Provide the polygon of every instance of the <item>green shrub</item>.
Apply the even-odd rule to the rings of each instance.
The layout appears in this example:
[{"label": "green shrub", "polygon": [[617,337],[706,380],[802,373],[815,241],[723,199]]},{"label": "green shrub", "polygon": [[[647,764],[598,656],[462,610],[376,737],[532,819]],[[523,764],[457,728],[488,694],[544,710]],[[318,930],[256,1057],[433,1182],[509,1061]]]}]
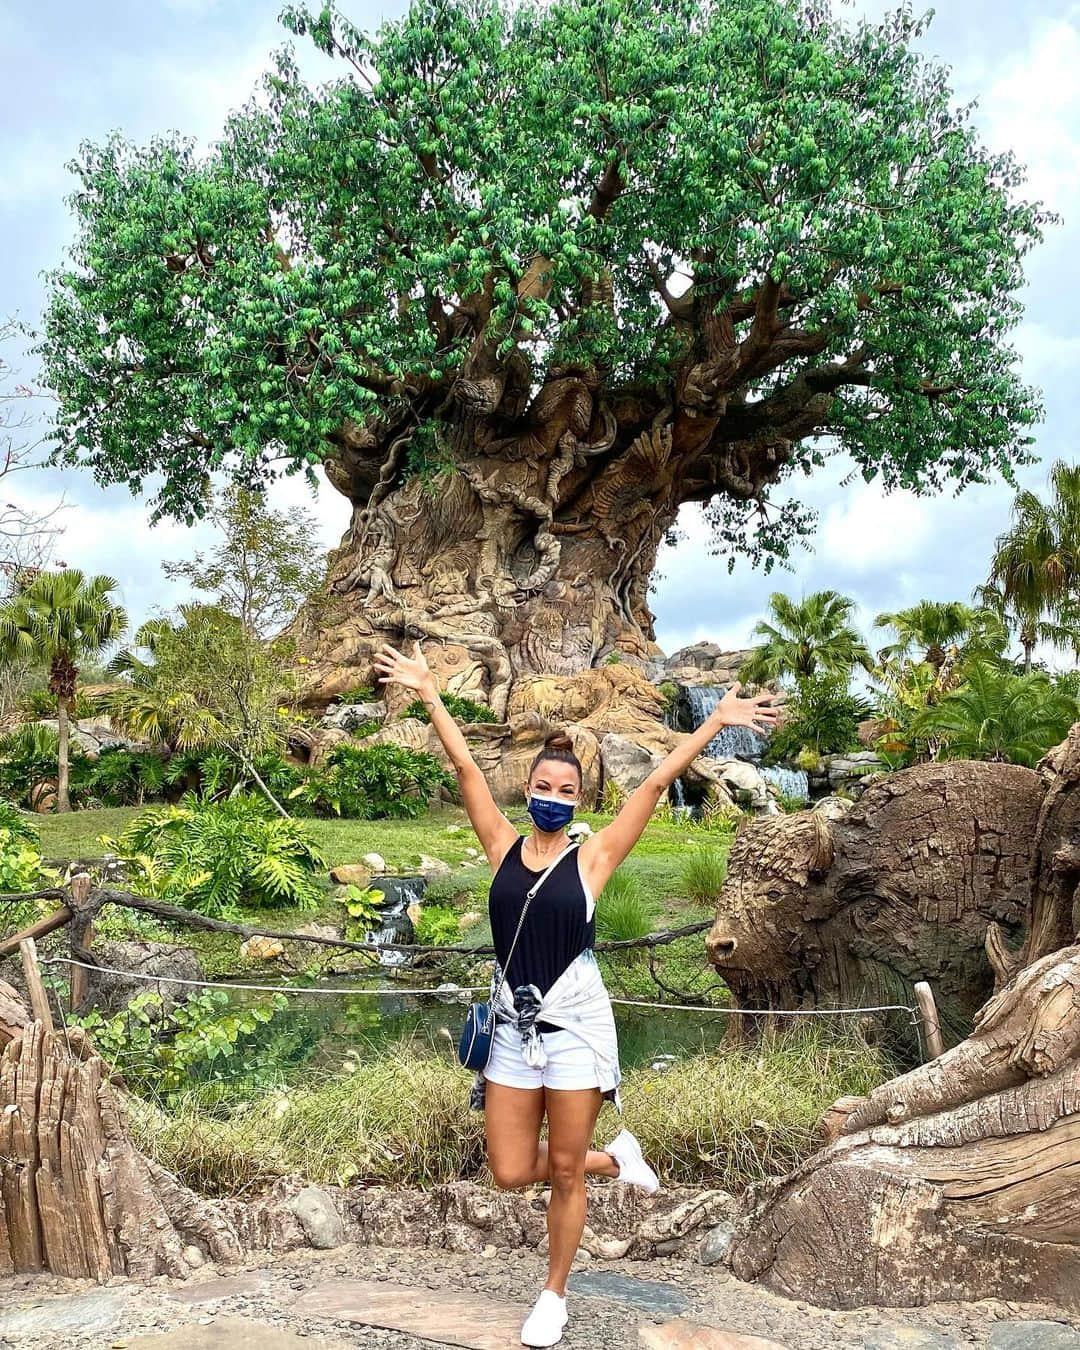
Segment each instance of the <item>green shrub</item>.
[{"label": "green shrub", "polygon": [[223,1063],[242,1051],[245,1080],[257,1087],[267,1074],[274,1080],[280,1075],[277,1066],[268,1058],[261,1029],[289,1006],[287,996],[275,993],[266,999],[236,1005],[228,991],[208,988],[177,1003],[165,1013],[160,993],[151,990],[131,998],[124,1009],[110,1016],[95,1009],[81,1016],[69,1013],[68,1022],[83,1026],[93,1039],[96,1050],[120,1071],[130,1088],[168,1097],[200,1079],[215,1079]]},{"label": "green shrub", "polygon": [[[497,720],[491,709],[485,705],[470,699],[449,693],[441,693],[440,697],[444,705],[456,721],[467,723],[492,723]],[[398,716],[402,718],[415,718],[429,723],[430,717],[422,701],[418,699],[411,702]]]},{"label": "green shrub", "polygon": [[682,884],[684,892],[691,898],[703,904],[712,904],[719,893],[726,876],[726,856],[711,848],[699,847],[690,852],[683,867]]},{"label": "green shrub", "polygon": [[459,918],[452,908],[440,905],[430,905],[423,907],[415,927],[415,942],[425,945],[454,945],[460,942],[462,934]]},{"label": "green shrub", "polygon": [[868,699],[850,692],[846,676],[820,675],[797,680],[795,691],[785,710],[785,724],[771,736],[765,757],[771,762],[794,759],[802,749],[808,747],[819,755],[842,752],[858,747],[858,724],[871,715],[872,706]]},{"label": "green shrub", "polygon": [[[58,713],[57,697],[46,688],[38,688],[26,692],[18,701],[17,710],[20,716],[27,721],[46,718],[55,719]],[[74,720],[87,719],[96,716],[99,711],[94,700],[79,690],[69,708],[69,716]]]},{"label": "green shrub", "polygon": [[366,685],[361,685],[350,689],[334,696],[333,701],[342,705],[380,701],[381,695],[377,695],[373,687]]},{"label": "green shrub", "polygon": [[326,864],[299,822],[270,814],[264,799],[240,796],[219,803],[186,799],[178,806],[149,808],[133,820],[118,839],[102,841],[128,865],[136,888],[211,916],[230,917],[239,914],[242,906],[312,909],[319,907],[321,895],[316,879]]},{"label": "green shrub", "polygon": [[[0,799],[0,892],[14,892],[35,890],[41,875],[41,859],[36,828],[18,809],[15,804],[5,799]],[[24,916],[19,902],[20,922],[13,922],[12,907],[7,905],[0,914],[5,930],[16,931],[35,916]]]},{"label": "green shrub", "polygon": [[[254,776],[236,755],[220,748],[176,752],[169,758],[164,780],[169,784],[195,791],[203,798],[215,799],[239,792],[252,793],[258,790]],[[284,796],[303,782],[303,774],[274,750],[258,756],[254,761],[254,768],[272,793]]]},{"label": "green shrub", "polygon": [[344,927],[344,935],[347,940],[363,942],[370,931],[378,927],[380,922],[380,907],[386,900],[382,892],[372,887],[362,889],[354,884],[348,884],[345,895],[338,897],[339,903],[345,906],[347,918]]},{"label": "green shrub", "polygon": [[84,783],[79,785],[105,806],[143,805],[147,798],[160,797],[165,785],[167,770],[166,763],[162,755],[149,751],[135,751],[118,748],[103,749],[97,760],[87,767]]},{"label": "green shrub", "polygon": [[[45,780],[55,780],[58,772],[58,734],[54,729],[35,723],[23,723],[0,737],[0,795],[23,805],[28,804],[31,792],[35,785]],[[69,751],[73,786],[79,777],[85,758],[80,748],[73,741]]]},{"label": "green shrub", "polygon": [[633,940],[645,936],[653,931],[659,915],[659,907],[635,876],[620,869],[611,876],[597,900],[595,917],[597,939],[607,941]]},{"label": "green shrub", "polygon": [[453,781],[434,755],[387,743],[370,746],[355,746],[346,743],[336,746],[327,756],[325,767],[309,774],[303,783],[288,795],[318,816],[339,816],[355,819],[414,819],[424,814],[432,797],[444,786],[453,787]]}]

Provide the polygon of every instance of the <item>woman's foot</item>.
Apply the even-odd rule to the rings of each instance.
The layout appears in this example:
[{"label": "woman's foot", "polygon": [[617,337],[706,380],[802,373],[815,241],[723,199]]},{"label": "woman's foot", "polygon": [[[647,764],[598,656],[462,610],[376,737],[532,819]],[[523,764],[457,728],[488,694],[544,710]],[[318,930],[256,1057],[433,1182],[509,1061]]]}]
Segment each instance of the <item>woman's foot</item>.
[{"label": "woman's foot", "polygon": [[521,1330],[521,1343],[530,1347],[548,1347],[556,1344],[561,1340],[568,1316],[564,1297],[549,1289],[543,1289]]},{"label": "woman's foot", "polygon": [[659,1187],[659,1179],[651,1167],[645,1162],[639,1143],[632,1133],[624,1129],[616,1137],[604,1150],[615,1160],[619,1168],[618,1181],[641,1188],[646,1194],[655,1194]]}]

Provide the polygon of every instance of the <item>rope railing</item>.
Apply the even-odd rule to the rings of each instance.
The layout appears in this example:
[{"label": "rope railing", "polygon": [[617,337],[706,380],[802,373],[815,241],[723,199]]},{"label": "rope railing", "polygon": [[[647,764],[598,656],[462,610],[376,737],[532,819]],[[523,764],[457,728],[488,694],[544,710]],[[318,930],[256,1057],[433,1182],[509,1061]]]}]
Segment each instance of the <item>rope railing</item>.
[{"label": "rope railing", "polygon": [[[276,985],[228,981],[216,981],[131,971],[101,965],[95,966],[67,957],[38,957],[39,966],[65,964],[159,984],[169,984],[289,994],[324,995],[428,996],[446,1000],[469,994],[490,992],[490,986],[401,988],[397,986],[379,987],[333,987]],[[863,1014],[894,1011],[917,1015],[918,1007],[898,1004],[806,1009],[752,1009],[721,1005],[699,1005],[673,1004],[611,996],[611,1002],[619,1005],[669,1011],[748,1015],[761,1017],[780,1016],[821,1016]]]}]

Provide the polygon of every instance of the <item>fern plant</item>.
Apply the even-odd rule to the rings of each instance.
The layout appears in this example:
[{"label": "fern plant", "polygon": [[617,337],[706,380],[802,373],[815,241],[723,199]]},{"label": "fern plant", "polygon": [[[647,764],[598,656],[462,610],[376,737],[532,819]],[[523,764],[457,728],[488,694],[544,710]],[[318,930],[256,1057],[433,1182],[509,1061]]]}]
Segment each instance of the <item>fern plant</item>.
[{"label": "fern plant", "polygon": [[284,907],[310,910],[319,907],[321,895],[316,876],[326,867],[324,859],[299,822],[269,814],[262,799],[240,796],[219,803],[186,798],[178,805],[148,809],[139,815],[118,838],[102,841],[127,864],[138,889],[214,917],[234,917],[246,907]]}]

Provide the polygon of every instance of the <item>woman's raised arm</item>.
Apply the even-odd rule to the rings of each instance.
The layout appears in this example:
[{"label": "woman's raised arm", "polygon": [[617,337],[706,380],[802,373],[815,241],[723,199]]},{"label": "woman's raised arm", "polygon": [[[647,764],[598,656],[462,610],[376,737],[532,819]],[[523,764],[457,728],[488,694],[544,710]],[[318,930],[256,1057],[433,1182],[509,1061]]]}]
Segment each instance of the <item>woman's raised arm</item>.
[{"label": "woman's raised arm", "polygon": [[745,725],[762,735],[775,724],[779,711],[769,705],[774,695],[761,694],[753,698],[738,698],[741,683],[734,682],[708,718],[661,762],[627,799],[612,822],[581,844],[580,861],[583,874],[593,895],[598,896],[604,885],[636,844],[662,796],[725,725]]},{"label": "woman's raised arm", "polygon": [[375,660],[380,682],[394,681],[416,692],[430,715],[431,721],[454,767],[466,811],[493,870],[497,869],[507,850],[518,838],[518,831],[497,806],[482,772],[473,759],[461,731],[441,700],[436,677],[430,669],[417,640],[412,659],[388,645],[383,646]]}]

